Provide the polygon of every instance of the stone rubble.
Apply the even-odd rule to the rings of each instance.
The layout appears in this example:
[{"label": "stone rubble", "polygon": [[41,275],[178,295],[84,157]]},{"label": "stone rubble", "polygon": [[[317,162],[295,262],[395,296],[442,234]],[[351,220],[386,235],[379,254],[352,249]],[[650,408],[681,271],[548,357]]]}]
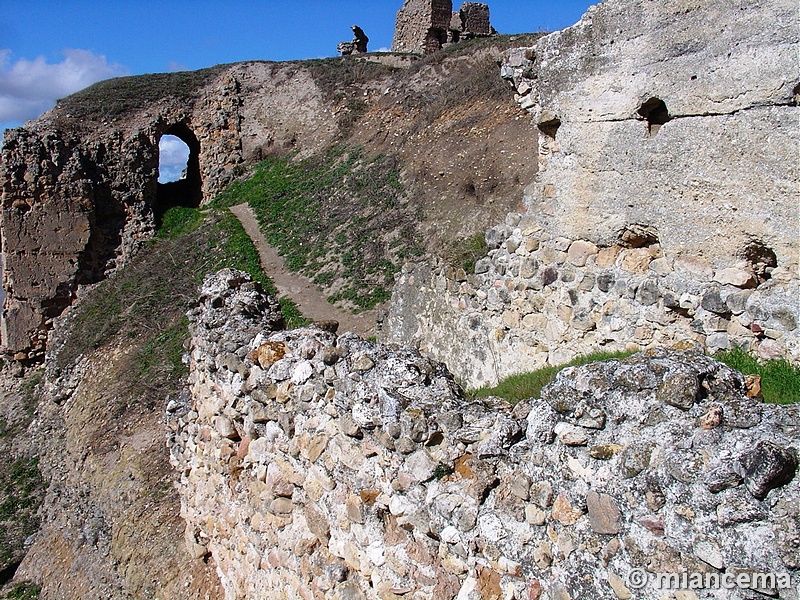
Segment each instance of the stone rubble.
[{"label": "stone rubble", "polygon": [[[745,570],[800,574],[800,482],[796,476],[800,446],[800,408],[765,405],[748,395],[742,375],[700,353],[695,346],[673,351],[653,350],[622,360],[565,369],[541,396],[512,407],[498,399],[471,401],[464,398],[446,369],[414,351],[366,342],[351,334],[336,335],[330,326],[280,331],[274,305],[243,273],[225,270],[205,280],[198,307],[191,312],[190,396],[172,399],[167,409],[172,463],[181,475],[180,491],[187,541],[195,556],[213,555],[228,599],[260,598],[421,599],[660,598],[664,591],[651,587],[632,591],[626,578],[636,567],[657,572],[735,573]],[[750,598],[746,592],[723,590],[682,597]],[[774,597],[797,599],[796,590],[766,590]]]}]

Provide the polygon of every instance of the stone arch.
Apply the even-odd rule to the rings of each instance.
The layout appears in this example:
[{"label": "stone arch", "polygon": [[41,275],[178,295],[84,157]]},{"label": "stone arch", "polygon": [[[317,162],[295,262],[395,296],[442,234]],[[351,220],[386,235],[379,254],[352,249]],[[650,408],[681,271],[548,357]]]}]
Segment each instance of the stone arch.
[{"label": "stone arch", "polygon": [[195,134],[185,122],[180,122],[165,129],[158,137],[157,145],[163,135],[171,135],[177,137],[189,147],[189,156],[185,176],[179,180],[167,183],[157,183],[157,191],[155,203],[153,209],[157,224],[158,224],[166,211],[173,206],[198,207],[202,202],[203,197],[202,188],[202,179],[200,165],[200,144]]}]

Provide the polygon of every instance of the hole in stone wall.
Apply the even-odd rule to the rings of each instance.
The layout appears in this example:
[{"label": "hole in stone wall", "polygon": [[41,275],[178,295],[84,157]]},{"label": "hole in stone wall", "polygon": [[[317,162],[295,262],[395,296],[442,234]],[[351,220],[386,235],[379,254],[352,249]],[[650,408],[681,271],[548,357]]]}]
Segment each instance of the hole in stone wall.
[{"label": "hole in stone wall", "polygon": [[447,43],[448,32],[446,29],[436,28],[429,28],[423,48],[424,54],[430,54],[438,51],[442,49],[443,45]]},{"label": "hole in stone wall", "polygon": [[660,242],[658,231],[654,226],[639,224],[630,224],[620,231],[618,235],[620,245],[629,248],[639,248],[649,246]]},{"label": "hole in stone wall", "polygon": [[[202,200],[202,184],[199,161],[200,144],[191,129],[185,123],[179,123],[167,129],[159,140],[159,157],[160,169],[156,203],[153,208],[157,226],[161,223],[164,213],[170,208],[175,206],[198,207]],[[181,151],[187,155],[185,166],[180,163]],[[184,144],[189,152],[181,149],[180,143]]]},{"label": "hole in stone wall", "polygon": [[16,573],[21,563],[19,562],[14,562],[8,566],[0,572],[0,586],[4,585],[11,581]]},{"label": "hole in stone wall", "polygon": [[159,142],[159,183],[163,184],[178,181],[186,178],[188,170],[188,163],[190,154],[190,150],[187,144],[177,136],[171,135],[163,135]]},{"label": "hole in stone wall", "polygon": [[800,105],[800,83],[798,83],[793,89],[793,101],[795,105]]},{"label": "hole in stone wall", "polygon": [[742,251],[741,255],[749,264],[760,283],[771,278],[771,273],[778,263],[776,253],[761,241],[755,240],[746,245]]},{"label": "hole in stone wall", "polygon": [[638,110],[638,114],[648,122],[648,136],[652,137],[657,134],[661,126],[667,123],[672,118],[669,113],[666,105],[663,100],[656,97],[652,97],[644,102]]},{"label": "hole in stone wall", "polygon": [[541,121],[538,125],[539,130],[546,135],[551,138],[555,139],[558,130],[561,125],[561,121],[556,117],[542,122]]},{"label": "hole in stone wall", "polygon": [[429,447],[437,446],[441,445],[444,441],[444,435],[440,432],[435,432],[428,441],[425,445]]}]

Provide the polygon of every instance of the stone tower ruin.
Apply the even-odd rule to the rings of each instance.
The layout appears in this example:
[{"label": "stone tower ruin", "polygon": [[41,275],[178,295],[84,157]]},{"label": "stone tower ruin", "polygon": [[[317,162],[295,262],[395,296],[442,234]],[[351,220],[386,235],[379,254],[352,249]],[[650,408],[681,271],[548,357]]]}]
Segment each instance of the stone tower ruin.
[{"label": "stone tower ruin", "polygon": [[453,12],[452,2],[448,0],[405,0],[404,5],[398,13],[392,51],[428,54],[439,50],[446,44],[473,37],[493,35],[494,31],[490,24],[488,4],[474,2],[465,2],[459,11]]}]

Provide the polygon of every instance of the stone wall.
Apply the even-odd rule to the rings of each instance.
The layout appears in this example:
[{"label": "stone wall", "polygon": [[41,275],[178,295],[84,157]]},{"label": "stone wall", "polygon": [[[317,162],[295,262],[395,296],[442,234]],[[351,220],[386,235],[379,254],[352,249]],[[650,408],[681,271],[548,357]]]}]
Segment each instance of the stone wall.
[{"label": "stone wall", "polygon": [[452,16],[452,0],[406,0],[397,15],[392,48],[393,52],[421,53],[426,54],[440,49],[442,44],[446,42]]},{"label": "stone wall", "polygon": [[424,354],[446,362],[462,384],[471,387],[489,386],[512,374],[564,363],[579,355],[599,350],[635,350],[664,347],[689,339],[702,345],[710,352],[740,346],[765,358],[800,357],[799,303],[800,285],[791,271],[783,267],[767,268],[759,280],[752,267],[738,262],[715,269],[709,261],[698,257],[666,256],[660,244],[643,229],[628,229],[617,244],[600,248],[590,240],[550,236],[530,215],[510,214],[506,223],[490,229],[485,236],[492,250],[475,264],[474,274],[441,264],[422,263],[406,266],[397,281],[383,335],[391,342],[416,345]]},{"label": "stone wall", "polygon": [[490,14],[489,7],[486,3],[472,2],[464,2],[459,10],[461,19],[462,32],[476,36],[487,36],[491,34],[492,30],[490,23]]},{"label": "stone wall", "polygon": [[392,48],[392,52],[401,52],[427,54],[440,50],[444,45],[479,36],[488,36],[497,34],[490,24],[489,6],[485,3],[473,2],[464,2],[459,11],[453,12],[451,0],[405,0],[404,4],[397,16]]},{"label": "stone wall", "polygon": [[[794,32],[800,27],[800,17],[792,0],[772,0],[757,4],[716,0],[691,4],[675,0],[655,4],[642,0],[609,0],[591,8],[577,25],[542,38],[534,49],[512,52],[503,73],[515,83],[521,101],[545,135],[538,149],[540,174],[524,195],[527,207],[554,236],[586,238],[606,247],[617,241],[619,232],[632,223],[655,228],[667,256],[699,256],[719,267],[745,255],[747,246],[756,242],[774,251],[779,265],[798,273],[798,203],[800,112],[793,90],[800,82],[800,64],[796,59],[800,44]],[[714,29],[699,25],[716,22]]]},{"label": "stone wall", "polygon": [[[776,0],[736,10],[729,2],[711,1],[686,10],[685,4],[611,0],[591,8],[578,25],[542,38],[535,48],[509,50],[501,73],[514,84],[520,106],[532,114],[541,132],[537,149],[540,172],[524,194],[524,213],[487,232],[490,254],[477,263],[474,275],[429,264],[408,268],[398,282],[387,321],[386,340],[416,344],[428,355],[445,361],[465,384],[479,386],[516,372],[562,362],[590,350],[656,347],[689,338],[704,343],[710,351],[741,345],[766,357],[787,356],[800,359],[798,272],[798,204],[800,113],[793,90],[800,78],[796,57],[798,14],[791,2]],[[720,31],[695,25],[718,22]]]},{"label": "stone wall", "polygon": [[[239,272],[223,271],[205,280],[199,306],[191,314],[191,398],[175,399],[168,406],[172,460],[181,475],[182,514],[187,523],[186,541],[196,556],[213,555],[228,600],[251,598],[457,598],[558,599],[661,598],[665,592],[652,582],[638,591],[631,583],[639,573],[695,573],[717,577],[762,572],[781,574],[776,586],[799,574],[800,484],[795,476],[800,445],[798,408],[765,405],[751,397],[741,375],[695,351],[643,353],[627,359],[565,370],[541,397],[511,407],[497,400],[469,401],[462,396],[445,369],[414,352],[372,344],[350,335],[336,336],[329,325],[291,331],[275,330],[275,305]],[[750,598],[746,590],[697,591],[704,598]],[[795,587],[762,591],[783,598],[798,598]]]},{"label": "stone wall", "polygon": [[[158,142],[163,134],[175,132],[196,142],[202,200],[211,201],[222,188],[242,173],[243,166],[271,153],[295,150],[307,155],[325,146],[338,131],[336,119],[324,105],[322,94],[308,71],[287,65],[248,63],[222,68],[202,86],[189,92],[167,79],[163,98],[156,102],[144,102],[110,118],[103,108],[109,97],[124,97],[139,85],[156,89],[163,81],[146,82],[143,78],[129,78],[103,83],[89,103],[94,112],[85,117],[69,114],[81,105],[69,99],[28,126],[5,133],[0,178],[2,185],[2,273],[6,294],[2,333],[2,344],[20,360],[37,360],[43,356],[44,343],[53,320],[73,301],[78,285],[97,282],[113,269],[126,261],[153,232],[158,205]],[[263,94],[264,86],[272,87],[271,94]]]}]

